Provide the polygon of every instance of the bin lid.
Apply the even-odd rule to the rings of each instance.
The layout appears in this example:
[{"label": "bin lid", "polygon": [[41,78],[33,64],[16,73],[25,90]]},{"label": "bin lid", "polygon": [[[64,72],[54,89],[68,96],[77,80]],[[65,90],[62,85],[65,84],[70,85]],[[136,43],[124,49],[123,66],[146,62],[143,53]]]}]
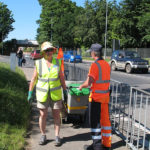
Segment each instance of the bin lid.
[{"label": "bin lid", "polygon": [[74,84],[69,84],[68,87],[69,87],[69,91],[70,95],[82,96],[83,95],[89,95],[90,91],[89,88],[82,88],[81,92],[79,89],[78,89],[81,84],[79,84],[75,83],[77,84],[72,83]]}]

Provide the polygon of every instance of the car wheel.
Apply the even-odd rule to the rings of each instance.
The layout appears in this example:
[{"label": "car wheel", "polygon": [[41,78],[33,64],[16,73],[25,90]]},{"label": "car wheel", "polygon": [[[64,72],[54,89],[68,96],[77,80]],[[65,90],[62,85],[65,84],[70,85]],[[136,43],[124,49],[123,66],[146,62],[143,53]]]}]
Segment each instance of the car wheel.
[{"label": "car wheel", "polygon": [[114,72],[116,70],[116,66],[115,62],[112,62],[111,64],[111,68]]},{"label": "car wheel", "polygon": [[126,73],[131,73],[132,71],[131,65],[129,64],[127,64],[125,68]]}]

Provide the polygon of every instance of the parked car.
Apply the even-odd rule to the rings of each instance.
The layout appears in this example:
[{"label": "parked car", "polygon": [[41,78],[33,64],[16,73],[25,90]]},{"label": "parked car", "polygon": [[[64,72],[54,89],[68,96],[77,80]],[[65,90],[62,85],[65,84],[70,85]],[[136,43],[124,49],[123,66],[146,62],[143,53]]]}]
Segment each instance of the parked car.
[{"label": "parked car", "polygon": [[64,54],[64,61],[72,63],[73,62],[78,62],[82,63],[82,56],[78,54],[77,55],[77,51],[65,51]]},{"label": "parked car", "polygon": [[118,70],[121,69],[119,70],[124,70],[128,73],[130,73],[134,71],[135,70],[142,71],[144,73],[148,73],[148,69],[149,65],[147,60],[142,59],[137,52],[133,51],[120,50],[117,50],[113,51],[111,59],[111,69],[114,71],[118,69]]},{"label": "parked car", "polygon": [[40,52],[40,50],[35,50],[31,52],[30,56],[31,60],[32,58],[33,60],[42,58],[42,56]]}]

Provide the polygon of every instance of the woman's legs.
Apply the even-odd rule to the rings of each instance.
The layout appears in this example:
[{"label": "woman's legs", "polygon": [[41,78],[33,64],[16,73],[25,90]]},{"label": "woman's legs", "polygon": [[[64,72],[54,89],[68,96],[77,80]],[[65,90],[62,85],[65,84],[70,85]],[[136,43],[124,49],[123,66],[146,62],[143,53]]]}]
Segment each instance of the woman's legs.
[{"label": "woman's legs", "polygon": [[18,58],[18,66],[22,66],[22,58]]},{"label": "woman's legs", "polygon": [[44,109],[40,109],[40,113],[39,122],[40,130],[43,136],[44,135],[45,135],[46,121],[47,116],[48,108]]},{"label": "woman's legs", "polygon": [[59,136],[60,126],[61,122],[60,115],[60,109],[52,109],[54,121],[54,122],[55,136]]}]

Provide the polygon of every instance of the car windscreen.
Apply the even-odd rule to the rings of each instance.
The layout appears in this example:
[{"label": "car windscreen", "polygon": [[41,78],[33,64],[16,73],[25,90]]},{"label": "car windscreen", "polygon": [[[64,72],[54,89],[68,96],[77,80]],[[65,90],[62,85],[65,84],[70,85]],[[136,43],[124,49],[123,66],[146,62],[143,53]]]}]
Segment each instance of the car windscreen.
[{"label": "car windscreen", "polygon": [[36,53],[40,53],[40,50],[36,50]]},{"label": "car windscreen", "polygon": [[126,53],[125,51],[125,56],[128,58],[140,58],[140,55],[136,52],[131,51],[127,51]]},{"label": "car windscreen", "polygon": [[72,55],[76,56],[77,55],[81,55],[81,51],[77,50],[74,50],[70,51],[64,51],[64,54],[67,55]]},{"label": "car windscreen", "polygon": [[74,51],[68,51],[66,52],[65,53],[65,54],[70,55],[76,55],[76,52]]}]

